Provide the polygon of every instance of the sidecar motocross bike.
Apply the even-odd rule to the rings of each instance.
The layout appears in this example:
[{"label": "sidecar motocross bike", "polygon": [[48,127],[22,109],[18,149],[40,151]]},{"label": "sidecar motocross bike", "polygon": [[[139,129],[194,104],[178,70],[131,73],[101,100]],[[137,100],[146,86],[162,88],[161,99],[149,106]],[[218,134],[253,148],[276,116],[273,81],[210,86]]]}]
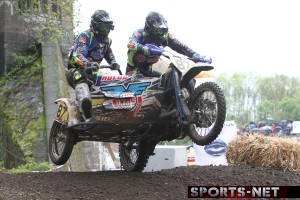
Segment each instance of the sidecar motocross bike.
[{"label": "sidecar motocross bike", "polygon": [[182,139],[188,136],[195,143],[202,146],[213,142],[218,136],[222,130],[226,114],[226,104],[224,95],[220,87],[215,83],[211,81],[203,83],[194,89],[195,76],[202,71],[208,71],[213,69],[213,67],[202,63],[195,63],[180,56],[176,56],[169,52],[164,52],[162,56],[168,60],[168,68],[164,74],[159,77],[144,77],[140,74],[130,76],[122,75],[98,74],[95,83],[92,87],[92,109],[93,117],[89,122],[85,122],[79,110],[78,102],[76,100],[64,98],[57,99],[55,102],[58,106],[58,110],[55,117],[49,137],[49,154],[50,158],[54,164],[61,165],[67,162],[72,153],[73,147],[76,143],[83,141],[94,141],[118,143],[120,160],[123,169],[127,171],[142,171],[146,165],[150,156],[152,155],[157,144],[162,141],[170,141],[176,139]]}]

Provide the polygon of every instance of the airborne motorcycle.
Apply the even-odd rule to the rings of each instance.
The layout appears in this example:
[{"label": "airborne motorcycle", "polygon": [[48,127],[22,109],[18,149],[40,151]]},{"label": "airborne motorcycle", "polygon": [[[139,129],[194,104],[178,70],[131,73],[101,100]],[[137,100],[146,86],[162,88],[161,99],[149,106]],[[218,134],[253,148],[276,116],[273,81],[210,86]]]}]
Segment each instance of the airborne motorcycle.
[{"label": "airborne motorcycle", "polygon": [[132,76],[122,75],[112,75],[98,74],[95,83],[92,87],[92,110],[93,116],[90,122],[84,122],[82,115],[79,110],[78,102],[72,99],[62,98],[55,101],[58,105],[58,110],[54,120],[50,134],[49,143],[49,151],[50,157],[53,163],[59,165],[64,164],[70,157],[75,144],[82,141],[95,141],[119,143],[119,154],[122,167],[127,171],[142,171],[147,164],[149,156],[153,155],[155,147],[160,141],[170,141],[176,139],[182,139],[189,136],[192,141],[198,145],[206,145],[214,141],[221,132],[225,120],[226,110],[226,104],[224,95],[220,87],[215,82],[205,82],[194,89],[194,77],[202,71],[208,71],[213,69],[213,67],[202,63],[195,63],[190,60],[174,55],[170,52],[165,51],[162,56],[169,60],[168,68],[164,74],[160,77],[143,77],[140,73]]}]

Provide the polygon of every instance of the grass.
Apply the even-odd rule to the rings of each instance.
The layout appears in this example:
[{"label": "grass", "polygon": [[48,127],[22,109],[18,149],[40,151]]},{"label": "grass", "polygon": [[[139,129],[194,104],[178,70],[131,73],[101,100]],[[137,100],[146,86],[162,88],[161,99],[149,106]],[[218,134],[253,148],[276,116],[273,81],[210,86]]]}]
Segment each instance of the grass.
[{"label": "grass", "polygon": [[47,162],[43,162],[37,163],[33,162],[27,163],[23,165],[21,165],[15,168],[9,170],[4,168],[3,163],[2,161],[0,164],[0,173],[23,173],[39,171],[47,171],[51,169],[52,165]]}]

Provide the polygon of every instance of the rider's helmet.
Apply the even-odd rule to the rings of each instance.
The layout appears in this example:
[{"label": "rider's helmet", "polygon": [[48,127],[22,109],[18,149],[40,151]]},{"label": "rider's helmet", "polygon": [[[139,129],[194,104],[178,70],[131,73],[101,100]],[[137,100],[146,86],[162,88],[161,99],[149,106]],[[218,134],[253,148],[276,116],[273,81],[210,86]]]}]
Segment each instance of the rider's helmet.
[{"label": "rider's helmet", "polygon": [[93,15],[92,14],[90,28],[93,33],[98,37],[107,37],[110,31],[110,30],[114,30],[113,20],[110,16],[109,13],[104,10],[96,10]]},{"label": "rider's helmet", "polygon": [[149,35],[149,36],[155,39],[158,39],[163,37],[168,31],[168,27],[167,22],[163,15],[157,12],[151,12],[147,15],[144,29]]}]

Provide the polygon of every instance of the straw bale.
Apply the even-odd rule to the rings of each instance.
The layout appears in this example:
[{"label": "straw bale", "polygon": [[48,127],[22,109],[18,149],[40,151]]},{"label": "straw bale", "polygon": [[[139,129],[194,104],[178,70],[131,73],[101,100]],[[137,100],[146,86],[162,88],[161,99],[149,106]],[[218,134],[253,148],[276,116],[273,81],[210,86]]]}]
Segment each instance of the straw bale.
[{"label": "straw bale", "polygon": [[244,163],[252,165],[274,168],[280,168],[284,170],[300,171],[300,142],[295,138],[264,137],[262,136],[239,136],[228,144],[228,148],[226,153],[226,157],[229,164],[240,164]]}]

